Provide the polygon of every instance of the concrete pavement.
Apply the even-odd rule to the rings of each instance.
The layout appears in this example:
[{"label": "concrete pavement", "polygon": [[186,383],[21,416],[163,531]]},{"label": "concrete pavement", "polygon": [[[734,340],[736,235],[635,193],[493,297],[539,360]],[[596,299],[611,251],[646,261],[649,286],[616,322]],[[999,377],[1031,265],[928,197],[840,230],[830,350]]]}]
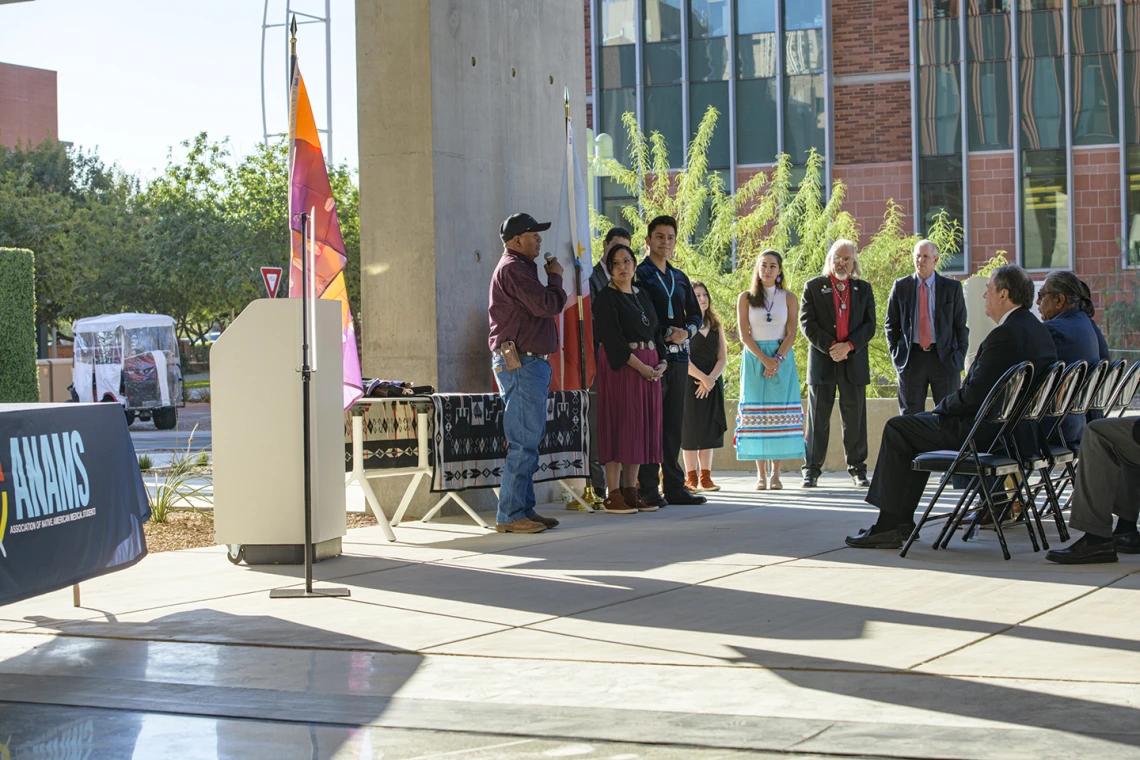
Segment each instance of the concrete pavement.
[{"label": "concrete pavement", "polygon": [[1032,552],[1024,530],[1009,530],[1013,560],[1004,562],[992,532],[936,552],[923,542],[904,560],[893,551],[848,550],[841,539],[875,518],[845,477],[827,475],[817,491],[752,492],[750,476],[725,474],[709,505],[625,516],[544,510],[563,521],[559,528],[528,537],[483,532],[464,519],[402,524],[392,545],[375,528],[352,530],[345,540],[345,556],[317,565],[316,578],[351,588],[350,599],[269,600],[269,588],[298,584],[302,568],[231,566],[220,547],[153,555],[134,568],[83,584],[84,607],[75,609],[68,590],[0,608],[0,737],[14,735],[13,758],[24,757],[62,731],[79,745],[109,748],[100,757],[127,757],[164,739],[208,757],[492,757],[725,758],[760,752],[905,758],[1140,757],[1140,557],[1123,555],[1116,565],[1057,567]]}]

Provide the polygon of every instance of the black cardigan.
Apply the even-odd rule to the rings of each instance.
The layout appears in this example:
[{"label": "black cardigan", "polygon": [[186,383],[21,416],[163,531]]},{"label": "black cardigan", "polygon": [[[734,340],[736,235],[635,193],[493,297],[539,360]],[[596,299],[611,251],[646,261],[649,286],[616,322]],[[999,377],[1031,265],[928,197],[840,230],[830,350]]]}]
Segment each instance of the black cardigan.
[{"label": "black cardigan", "polygon": [[[607,358],[612,369],[616,371],[627,364],[631,351],[628,343],[654,341],[660,362],[664,360],[664,347],[661,343],[659,322],[651,299],[646,290],[635,285],[637,293],[627,294],[614,287],[607,286],[601,289],[593,304],[594,330],[595,340],[605,347]],[[642,320],[643,312],[648,319],[648,326]]]}]

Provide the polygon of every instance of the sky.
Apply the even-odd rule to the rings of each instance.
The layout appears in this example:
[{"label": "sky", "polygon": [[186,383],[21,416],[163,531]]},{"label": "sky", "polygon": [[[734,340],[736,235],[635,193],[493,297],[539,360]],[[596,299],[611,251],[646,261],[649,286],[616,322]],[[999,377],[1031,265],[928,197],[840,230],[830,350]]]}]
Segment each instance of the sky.
[{"label": "sky", "polygon": [[[0,5],[0,62],[57,71],[60,139],[98,154],[101,159],[147,181],[161,173],[173,148],[175,160],[185,154],[179,144],[205,130],[213,141],[228,137],[235,155],[248,155],[263,138],[261,87],[263,13],[268,5],[268,23],[284,23],[287,0],[35,0]],[[354,0],[331,0],[333,160],[357,168],[357,146]],[[265,44],[266,113],[270,135],[287,130],[287,54],[284,28],[268,29]],[[298,55],[319,129],[326,128],[325,31],[323,24],[299,25]],[[288,0],[294,11],[323,17],[325,0]],[[328,140],[322,133],[322,143],[328,157]]]}]

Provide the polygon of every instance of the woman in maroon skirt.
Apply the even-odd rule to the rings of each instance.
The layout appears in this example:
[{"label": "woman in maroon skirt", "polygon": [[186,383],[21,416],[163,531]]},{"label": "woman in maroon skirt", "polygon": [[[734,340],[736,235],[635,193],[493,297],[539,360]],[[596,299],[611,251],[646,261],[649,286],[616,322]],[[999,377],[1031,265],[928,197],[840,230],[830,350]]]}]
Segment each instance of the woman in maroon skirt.
[{"label": "woman in maroon skirt", "polygon": [[624,245],[616,245],[606,254],[605,265],[611,276],[610,284],[600,291],[593,305],[594,333],[599,342],[597,368],[598,408],[598,460],[605,465],[608,493],[603,508],[607,512],[627,514],[639,511],[655,511],[657,507],[647,505],[637,497],[638,465],[661,462],[662,393],[660,379],[666,369],[658,319],[648,294],[633,283],[636,264],[632,249]]}]

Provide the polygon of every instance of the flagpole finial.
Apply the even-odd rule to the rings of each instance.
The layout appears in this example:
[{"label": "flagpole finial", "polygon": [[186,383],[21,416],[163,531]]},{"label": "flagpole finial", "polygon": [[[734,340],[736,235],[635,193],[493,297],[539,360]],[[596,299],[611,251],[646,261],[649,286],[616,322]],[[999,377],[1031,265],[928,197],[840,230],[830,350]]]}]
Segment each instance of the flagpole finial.
[{"label": "flagpole finial", "polygon": [[290,43],[291,55],[296,56],[296,46],[297,40],[296,36],[297,32],[297,23],[296,16],[295,13],[292,17],[290,25]]}]

